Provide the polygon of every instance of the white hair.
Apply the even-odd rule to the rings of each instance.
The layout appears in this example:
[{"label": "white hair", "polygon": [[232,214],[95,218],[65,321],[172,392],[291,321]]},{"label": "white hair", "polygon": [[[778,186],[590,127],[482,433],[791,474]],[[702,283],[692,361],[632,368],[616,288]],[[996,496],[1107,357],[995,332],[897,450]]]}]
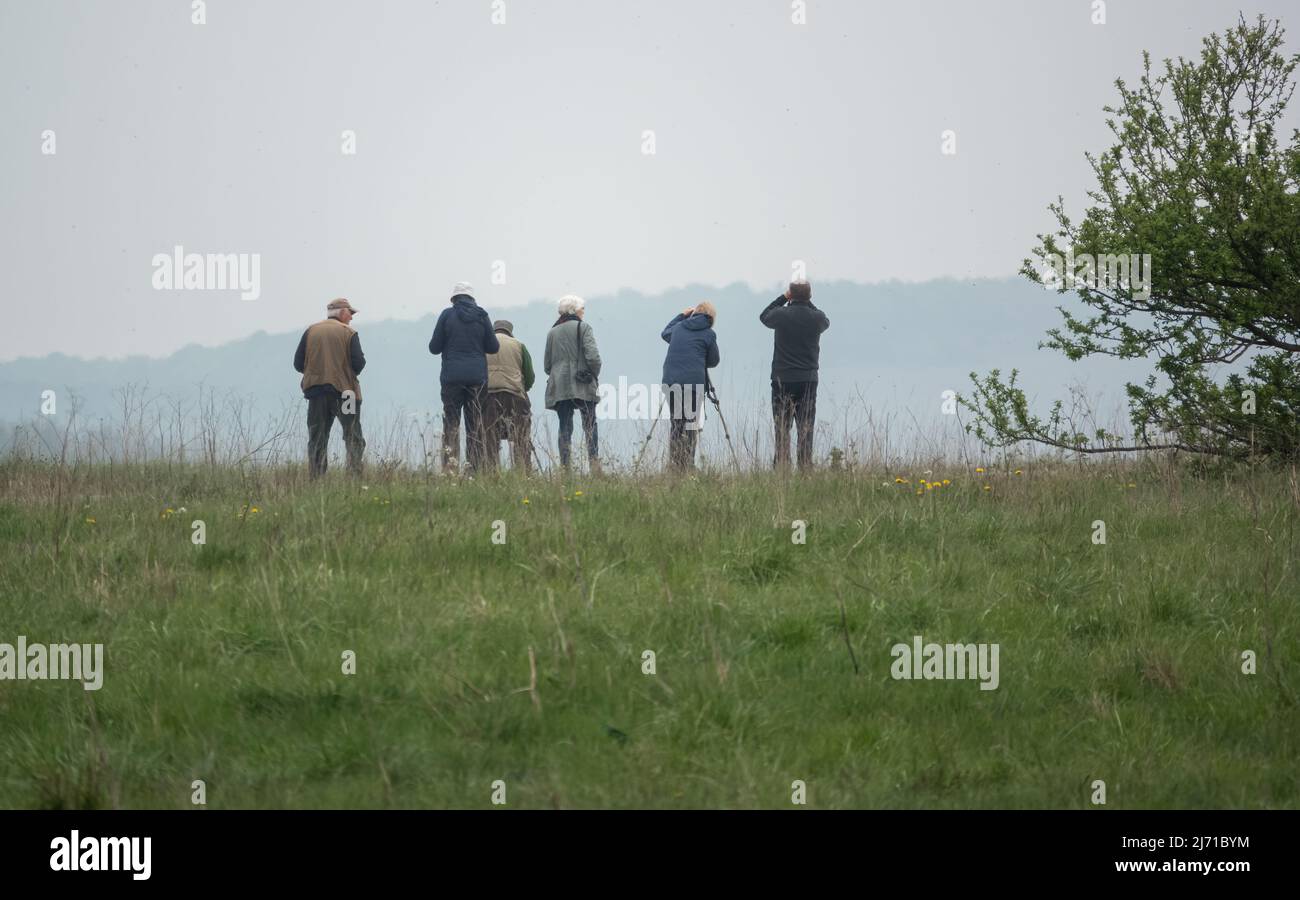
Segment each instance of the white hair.
[{"label": "white hair", "polygon": [[327,309],[327,318],[339,318],[341,314],[344,310],[344,308],[340,307],[341,308]]},{"label": "white hair", "polygon": [[558,311],[560,315],[575,315],[584,309],[585,305],[584,299],[578,296],[570,294],[561,297],[558,303]]}]

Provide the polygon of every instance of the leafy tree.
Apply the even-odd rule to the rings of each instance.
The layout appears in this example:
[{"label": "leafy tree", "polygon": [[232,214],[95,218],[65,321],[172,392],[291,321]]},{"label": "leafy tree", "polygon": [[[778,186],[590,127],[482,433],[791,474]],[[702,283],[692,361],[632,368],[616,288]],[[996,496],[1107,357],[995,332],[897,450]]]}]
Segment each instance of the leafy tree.
[{"label": "leafy tree", "polygon": [[[1143,383],[1126,385],[1133,438],[1078,427],[1057,401],[1045,419],[1032,414],[1014,369],[1005,382],[997,369],[982,378],[972,372],[973,394],[961,401],[975,416],[968,429],[994,447],[1031,441],[1086,453],[1174,448],[1217,455],[1297,458],[1300,446],[1300,129],[1279,143],[1280,121],[1295,89],[1293,74],[1300,56],[1283,57],[1284,31],[1279,22],[1262,18],[1204,39],[1199,60],[1165,61],[1162,73],[1153,75],[1150,54],[1144,54],[1144,73],[1135,89],[1118,79],[1119,105],[1104,107],[1116,144],[1100,156],[1086,155],[1098,182],[1083,218],[1078,224],[1067,216],[1062,198],[1050,206],[1058,230],[1039,239],[1020,272],[1038,284],[1077,294],[1087,311],[1080,316],[1060,308],[1064,321],[1040,344],[1076,360],[1091,356],[1154,359],[1156,373]],[[1151,255],[1146,280],[1132,255]],[[1069,252],[1076,266],[1062,266]],[[1217,382],[1215,370],[1230,372]]]}]

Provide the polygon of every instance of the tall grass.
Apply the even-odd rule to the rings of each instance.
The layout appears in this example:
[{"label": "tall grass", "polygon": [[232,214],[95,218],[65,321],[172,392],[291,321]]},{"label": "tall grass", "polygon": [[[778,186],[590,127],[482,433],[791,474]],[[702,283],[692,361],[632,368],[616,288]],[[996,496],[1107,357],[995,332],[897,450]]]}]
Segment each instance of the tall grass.
[{"label": "tall grass", "polygon": [[[504,780],[510,807],[788,807],[795,778],[815,807],[1088,807],[1094,779],[1107,781],[1109,807],[1294,807],[1300,797],[1295,528],[1300,502],[1294,471],[1199,468],[1169,458],[1141,463],[966,460],[848,463],[804,477],[708,469],[691,476],[445,478],[424,467],[374,466],[360,482],[338,472],[311,484],[299,464],[40,460],[16,455],[0,463],[0,641],[101,641],[107,650],[103,690],[86,693],[78,683],[0,681],[0,806],[190,808],[193,780],[204,779],[210,807],[488,807],[493,781]],[[973,681],[894,681],[889,647],[920,633],[926,641],[999,643],[1000,688],[981,692]],[[793,520],[807,522],[807,544],[792,544]],[[1242,651],[1257,654],[1257,674],[1242,674]],[[205,521],[206,545],[191,543],[193,521]],[[1107,544],[1092,544],[1094,520],[1106,522]],[[345,650],[356,651],[356,675],[341,672]],[[643,674],[644,651],[656,653],[656,675]],[[505,523],[506,543],[493,544],[494,522]]]}]

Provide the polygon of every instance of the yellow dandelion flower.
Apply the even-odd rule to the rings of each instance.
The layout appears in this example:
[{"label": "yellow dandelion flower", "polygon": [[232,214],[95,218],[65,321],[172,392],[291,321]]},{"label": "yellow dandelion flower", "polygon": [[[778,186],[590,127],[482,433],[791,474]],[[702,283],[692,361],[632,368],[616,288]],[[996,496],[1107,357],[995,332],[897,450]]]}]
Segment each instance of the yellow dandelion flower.
[{"label": "yellow dandelion flower", "polygon": [[951,482],[949,479],[945,479],[942,481],[942,485],[946,486],[950,486]]},{"label": "yellow dandelion flower", "polygon": [[895,484],[904,484],[909,483],[900,477],[896,477],[894,481]]},{"label": "yellow dandelion flower", "polygon": [[574,496],[577,497],[583,496],[583,491],[579,490],[576,490]]},{"label": "yellow dandelion flower", "polygon": [[987,492],[987,491],[991,491],[991,487],[989,485],[985,484],[984,486],[983,484],[983,490]]},{"label": "yellow dandelion flower", "polygon": [[976,467],[975,472],[978,473],[983,474],[986,470],[982,467]]},{"label": "yellow dandelion flower", "polygon": [[525,497],[521,502],[525,505],[529,505],[531,503],[530,502],[529,498]]},{"label": "yellow dandelion flower", "polygon": [[1017,476],[1022,475],[1023,473],[1021,469],[1018,469],[1013,473]]}]

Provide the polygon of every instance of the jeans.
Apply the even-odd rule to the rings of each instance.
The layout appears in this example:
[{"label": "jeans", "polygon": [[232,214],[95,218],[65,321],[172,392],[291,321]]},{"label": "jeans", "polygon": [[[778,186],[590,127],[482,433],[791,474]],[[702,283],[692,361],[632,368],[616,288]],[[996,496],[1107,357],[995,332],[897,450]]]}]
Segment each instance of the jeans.
[{"label": "jeans", "polygon": [[556,400],[555,410],[559,421],[559,453],[561,465],[569,467],[573,430],[573,417],[575,409],[579,411],[581,415],[589,460],[594,461],[598,460],[598,432],[596,416],[596,402],[578,399]]},{"label": "jeans", "polygon": [[[365,445],[360,420],[360,401],[349,397],[346,402],[339,394],[325,393],[308,399],[308,454],[310,475],[314,478],[324,475],[328,465],[328,445],[334,419],[338,418],[341,424],[347,453],[348,470],[355,475],[361,475]],[[345,403],[351,412],[343,412]]]},{"label": "jeans", "polygon": [[790,465],[790,429],[792,422],[796,425],[797,443],[797,461],[800,469],[812,469],[813,435],[816,412],[817,382],[781,382],[775,378],[772,382],[772,407],[775,431],[775,466],[779,469]]},{"label": "jeans", "polygon": [[466,433],[466,457],[470,471],[476,471],[481,467],[485,451],[482,416],[487,394],[486,384],[468,385],[448,385],[441,386],[441,397],[443,408],[442,452],[444,470],[459,471],[460,463],[460,429],[462,414]]}]

